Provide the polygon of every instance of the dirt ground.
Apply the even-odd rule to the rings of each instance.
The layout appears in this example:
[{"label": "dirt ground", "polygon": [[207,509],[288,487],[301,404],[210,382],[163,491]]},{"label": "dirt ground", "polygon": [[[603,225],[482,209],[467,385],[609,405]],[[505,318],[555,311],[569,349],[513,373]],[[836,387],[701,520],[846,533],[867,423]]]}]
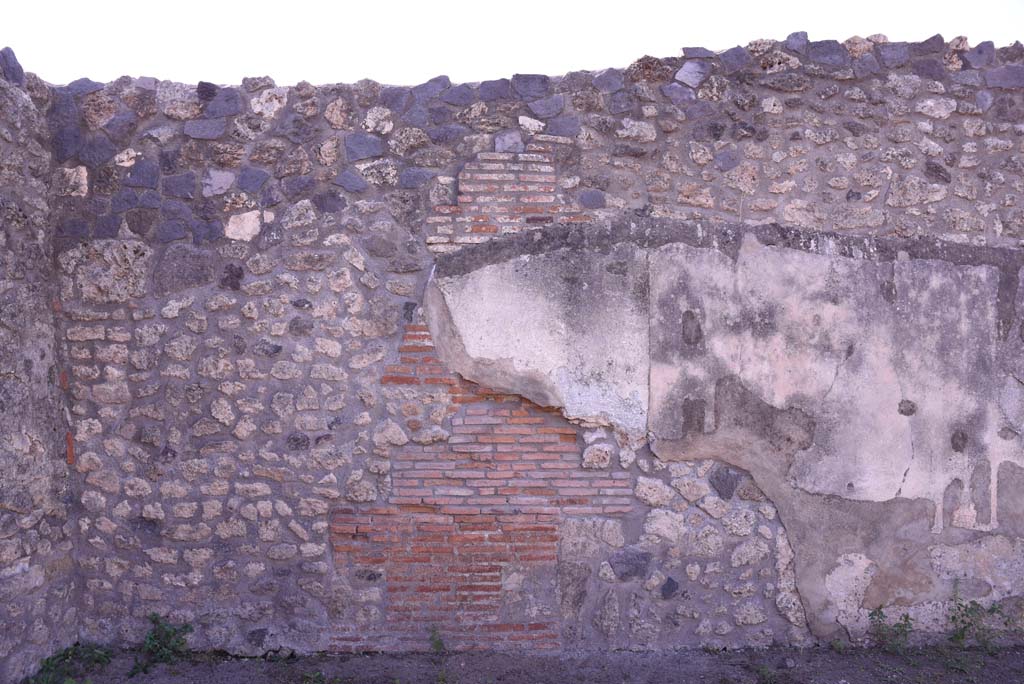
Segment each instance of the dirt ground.
[{"label": "dirt ground", "polygon": [[979,650],[932,647],[896,655],[877,650],[775,649],[756,651],[707,652],[699,650],[659,653],[612,652],[598,654],[550,656],[494,653],[319,656],[275,659],[242,659],[210,654],[196,654],[172,664],[156,665],[147,673],[129,677],[135,656],[129,651],[117,653],[111,662],[74,678],[74,684],[110,684],[121,681],[136,684],[602,684],[622,683],[639,684],[692,683],[723,684],[1024,684],[1024,648],[1006,648],[989,654]]}]

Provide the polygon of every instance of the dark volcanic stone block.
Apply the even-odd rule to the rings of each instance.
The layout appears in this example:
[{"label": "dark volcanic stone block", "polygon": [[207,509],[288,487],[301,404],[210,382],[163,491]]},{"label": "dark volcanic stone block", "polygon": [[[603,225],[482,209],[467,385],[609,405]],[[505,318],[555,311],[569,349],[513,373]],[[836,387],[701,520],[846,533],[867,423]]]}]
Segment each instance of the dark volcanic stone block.
[{"label": "dark volcanic stone block", "polygon": [[525,74],[515,74],[512,79],[511,84],[513,90],[522,98],[526,100],[530,100],[542,98],[548,95],[551,89],[550,79],[547,75]]},{"label": "dark volcanic stone block", "polygon": [[486,101],[491,101],[503,99],[509,99],[511,96],[510,80],[506,79],[499,79],[497,80],[485,81],[480,84],[479,92],[481,100]]},{"label": "dark volcanic stone block", "polygon": [[725,73],[731,73],[749,67],[753,62],[752,58],[747,50],[739,45],[723,52],[720,56],[721,63]]},{"label": "dark volcanic stone block", "polygon": [[207,118],[219,118],[238,115],[242,110],[241,98],[237,90],[230,88],[220,88],[211,100],[208,101],[204,107],[204,116]]},{"label": "dark volcanic stone block", "polygon": [[196,139],[205,140],[213,140],[222,136],[226,130],[226,120],[222,118],[220,119],[206,119],[187,121],[184,126],[184,132],[186,136]]},{"label": "dark volcanic stone block", "polygon": [[472,87],[466,84],[462,84],[445,90],[440,96],[440,100],[448,104],[462,107],[467,106],[474,101],[476,95]]},{"label": "dark volcanic stone block", "polygon": [[114,145],[103,133],[98,133],[87,137],[78,153],[78,157],[81,162],[88,167],[92,168],[96,168],[104,164],[114,157],[117,152],[117,148]]},{"label": "dark volcanic stone block", "polygon": [[143,158],[137,160],[130,170],[125,180],[124,184],[129,187],[138,187],[155,189],[159,180],[160,172],[158,163],[153,160]]},{"label": "dark volcanic stone block", "polygon": [[849,53],[843,45],[837,41],[832,40],[809,42],[807,49],[807,57],[814,62],[828,66],[840,67],[848,65],[850,61]]},{"label": "dark volcanic stone block", "polygon": [[985,73],[985,79],[986,83],[989,87],[1000,88],[1020,88],[1024,87],[1024,65],[1009,65],[990,70]]},{"label": "dark volcanic stone block", "polygon": [[20,86],[25,84],[25,73],[14,52],[10,47],[5,47],[0,52],[0,75],[10,83]]},{"label": "dark volcanic stone block", "polygon": [[604,93],[611,93],[622,89],[625,85],[623,74],[620,69],[606,69],[596,75],[593,79],[592,83],[595,88]]},{"label": "dark volcanic stone block", "polygon": [[357,171],[350,169],[345,169],[334,179],[333,183],[340,186],[347,191],[355,193],[360,193],[365,191],[369,186],[367,182]]},{"label": "dark volcanic stone block", "polygon": [[348,161],[358,161],[364,159],[380,156],[384,153],[384,148],[383,141],[377,136],[372,134],[359,132],[354,132],[347,135],[345,139],[345,148]]},{"label": "dark volcanic stone block", "polygon": [[413,167],[402,170],[399,176],[399,186],[403,188],[410,189],[418,188],[437,175],[437,171],[432,169]]},{"label": "dark volcanic stone block", "polygon": [[550,118],[561,113],[564,107],[564,97],[561,93],[530,102],[528,106],[532,113],[542,119]]},{"label": "dark volcanic stone block", "polygon": [[240,190],[251,193],[258,191],[271,175],[265,170],[253,167],[244,167],[240,173],[237,181],[237,185]]},{"label": "dark volcanic stone block", "polygon": [[167,196],[187,199],[191,199],[195,197],[196,177],[194,172],[185,173],[173,176],[168,176],[163,179],[162,186],[164,192]]},{"label": "dark volcanic stone block", "polygon": [[878,53],[883,66],[890,69],[897,68],[909,62],[910,54],[909,46],[905,43],[888,43],[877,46]]},{"label": "dark volcanic stone block", "polygon": [[650,552],[643,551],[630,547],[621,550],[612,555],[608,560],[617,578],[623,581],[645,577],[652,557]]}]

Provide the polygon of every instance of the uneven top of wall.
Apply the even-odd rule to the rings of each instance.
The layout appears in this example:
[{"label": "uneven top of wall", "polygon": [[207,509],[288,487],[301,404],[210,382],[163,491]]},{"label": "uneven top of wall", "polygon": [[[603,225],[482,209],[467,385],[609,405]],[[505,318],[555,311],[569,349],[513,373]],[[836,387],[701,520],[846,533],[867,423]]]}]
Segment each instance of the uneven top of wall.
[{"label": "uneven top of wall", "polygon": [[[1020,42],[997,48],[992,41],[983,41],[973,46],[967,37],[959,36],[948,42],[938,34],[920,42],[892,42],[883,34],[874,34],[865,39],[856,35],[844,41],[830,40],[810,40],[806,32],[794,32],[782,41],[766,38],[752,40],[745,46],[737,46],[727,50],[713,50],[701,47],[680,48],[680,56],[655,58],[670,66],[677,66],[690,59],[706,59],[721,63],[726,73],[758,68],[769,73],[794,68],[794,64],[774,52],[796,56],[802,64],[815,64],[830,71],[845,67],[857,69],[856,77],[874,73],[867,66],[870,60],[861,59],[869,52],[874,52],[874,61],[885,70],[902,66],[915,58],[942,52],[942,58],[948,70],[980,69],[993,64],[1020,63]],[[66,85],[52,83],[33,73],[25,73],[10,47],[5,49],[5,56],[0,59],[0,69],[11,69],[11,82],[39,79],[51,88],[87,89],[97,83],[86,76]],[[581,70],[562,75],[547,74],[556,81],[582,74],[603,74],[605,70]],[[270,77],[248,77],[240,84],[219,84],[215,85],[247,88],[254,83],[263,83]],[[127,80],[156,82],[165,81],[178,82],[171,78],[122,76],[116,82]],[[399,85],[377,82],[370,72],[359,83],[370,81],[387,88],[395,87],[413,89],[414,85]],[[321,88],[354,84],[333,82],[311,85]],[[303,81],[293,87],[310,86],[309,81]],[[479,87],[480,82],[465,82],[468,86]],[[447,77],[439,76],[427,82],[431,83]],[[642,60],[652,60],[649,55]]]},{"label": "uneven top of wall", "polygon": [[[125,78],[106,85],[84,79],[56,89],[29,74],[24,82],[39,106],[47,110],[55,163],[86,168],[75,177],[88,185],[64,190],[58,211],[66,217],[57,238],[114,237],[119,229],[124,187],[143,194],[161,184],[161,152],[172,146],[204,177],[190,212],[160,206],[165,222],[132,231],[163,242],[190,238],[197,243],[221,237],[239,203],[213,201],[246,195],[243,205],[265,208],[303,196],[337,195],[345,201],[369,197],[377,190],[416,209],[406,216],[454,201],[455,175],[478,151],[518,152],[533,142],[556,143],[562,198],[591,211],[636,210],[676,218],[786,224],[806,228],[908,236],[929,233],[959,240],[1008,243],[1024,232],[1024,212],[1016,203],[1022,188],[1019,138],[1024,114],[1024,45],[997,48],[987,41],[971,48],[963,37],[947,43],[939,35],[919,43],[887,43],[883,38],[811,41],[799,32],[780,42],[761,40],[717,54],[701,48],[685,48],[682,57],[640,59],[625,69],[571,73],[559,78],[531,74],[456,86],[444,75],[414,87],[386,87],[369,80],[350,85],[277,87],[267,78],[245,79],[240,88]],[[189,186],[193,177],[162,179]],[[8,69],[20,70],[8,52]],[[267,173],[271,183],[255,183]]]}]

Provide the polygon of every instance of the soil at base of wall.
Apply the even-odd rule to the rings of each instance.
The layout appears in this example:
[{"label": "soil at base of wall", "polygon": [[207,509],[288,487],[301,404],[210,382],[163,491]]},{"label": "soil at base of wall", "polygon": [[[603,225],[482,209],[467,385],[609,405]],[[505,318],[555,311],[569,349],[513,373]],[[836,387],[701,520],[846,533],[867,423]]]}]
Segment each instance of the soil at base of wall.
[{"label": "soil at base of wall", "polygon": [[171,665],[156,665],[147,673],[129,678],[134,656],[128,651],[119,653],[107,667],[75,681],[144,684],[404,684],[609,684],[613,683],[658,684],[670,683],[747,684],[879,684],[885,682],[904,684],[1012,684],[1024,682],[1024,647],[1004,648],[993,653],[930,646],[898,655],[870,649],[858,649],[842,652],[825,649],[780,649],[715,652],[692,650],[663,653],[612,652],[581,655],[545,655],[490,653],[318,656],[276,659],[240,659],[203,653]]}]

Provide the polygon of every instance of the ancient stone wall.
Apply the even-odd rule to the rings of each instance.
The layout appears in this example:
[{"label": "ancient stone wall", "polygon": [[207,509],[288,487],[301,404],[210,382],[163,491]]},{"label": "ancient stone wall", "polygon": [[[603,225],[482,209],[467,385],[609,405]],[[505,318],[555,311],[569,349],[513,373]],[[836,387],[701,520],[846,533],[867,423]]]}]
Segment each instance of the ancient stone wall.
[{"label": "ancient stone wall", "polygon": [[52,167],[44,120],[24,88],[25,78],[9,50],[0,51],[0,681],[17,681],[53,650],[75,642],[78,628],[77,593],[73,567],[73,520],[65,450],[71,447],[60,387],[62,379],[55,338],[53,308],[60,308],[51,265],[52,223],[47,195]]},{"label": "ancient stone wall", "polygon": [[[881,602],[939,632],[953,591],[1013,608],[1019,592],[1021,418],[1019,242],[1024,226],[1024,48],[931,39],[912,44],[860,39],[812,42],[798,34],[717,53],[686,47],[682,57],[640,59],[628,68],[453,85],[445,76],[411,88],[375,84],[279,87],[264,77],[234,87],[138,79],[51,87],[30,74],[14,92],[45,128],[55,167],[48,183],[53,259],[31,262],[58,291],[56,331],[71,427],[66,449],[53,379],[34,374],[37,391],[49,397],[47,473],[31,484],[57,482],[67,460],[72,498],[78,637],[105,642],[140,639],[151,611],[194,624],[193,646],[236,652],[428,648],[433,630],[451,647],[556,649],[796,643],[865,633],[868,611]],[[67,553],[64,572],[38,590],[74,597]],[[829,521],[830,545],[815,537],[814,521]]]}]

